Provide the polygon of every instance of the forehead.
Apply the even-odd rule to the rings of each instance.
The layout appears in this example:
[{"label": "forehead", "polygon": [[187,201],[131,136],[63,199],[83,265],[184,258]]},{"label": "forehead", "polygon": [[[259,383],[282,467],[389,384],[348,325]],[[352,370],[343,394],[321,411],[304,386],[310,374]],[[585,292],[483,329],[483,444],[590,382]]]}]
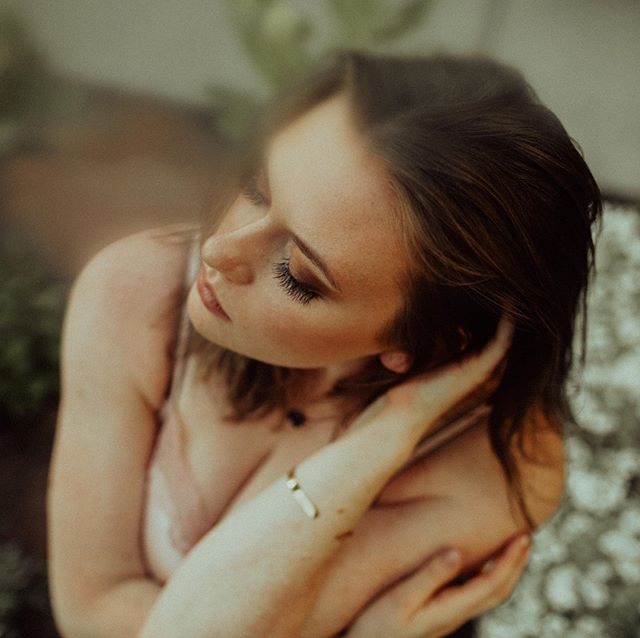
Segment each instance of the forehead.
[{"label": "forehead", "polygon": [[371,152],[352,121],[349,103],[345,96],[339,95],[322,102],[276,133],[268,145],[267,153],[273,203],[286,212],[289,225],[322,256],[341,285],[362,286],[370,283],[375,276],[378,285],[395,286],[406,269],[400,220],[394,209],[395,201],[382,160]]}]

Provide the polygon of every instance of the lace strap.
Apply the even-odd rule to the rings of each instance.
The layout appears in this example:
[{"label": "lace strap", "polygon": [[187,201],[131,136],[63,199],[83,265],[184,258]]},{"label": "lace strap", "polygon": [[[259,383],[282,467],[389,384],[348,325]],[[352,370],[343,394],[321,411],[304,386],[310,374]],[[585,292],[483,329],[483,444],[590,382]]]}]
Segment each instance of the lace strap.
[{"label": "lace strap", "polygon": [[425,456],[434,450],[445,445],[465,432],[488,418],[491,409],[488,405],[484,404],[470,413],[447,424],[428,434],[416,447],[410,460],[412,462],[418,458]]},{"label": "lace strap", "polygon": [[[169,396],[173,396],[181,384],[185,369],[185,356],[188,340],[190,319],[187,312],[186,295],[185,300],[182,306],[178,326],[177,336],[174,351],[174,366],[169,394]],[[200,234],[199,231],[194,234],[194,238],[189,248],[183,286],[185,291],[189,290],[195,278],[199,268],[200,260]]]}]

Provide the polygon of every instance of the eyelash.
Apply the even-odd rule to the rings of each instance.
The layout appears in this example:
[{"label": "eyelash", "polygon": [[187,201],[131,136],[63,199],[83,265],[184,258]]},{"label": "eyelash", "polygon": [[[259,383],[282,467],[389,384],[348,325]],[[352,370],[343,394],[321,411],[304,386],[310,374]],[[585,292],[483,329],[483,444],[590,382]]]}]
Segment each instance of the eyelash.
[{"label": "eyelash", "polygon": [[[320,296],[317,291],[297,280],[292,274],[289,267],[289,259],[287,258],[273,265],[273,274],[287,294],[299,303],[306,304]],[[242,190],[242,195],[256,205],[263,205],[268,204],[268,200],[260,191],[257,186],[257,180],[255,176],[251,176],[245,184]]]},{"label": "eyelash", "polygon": [[291,273],[289,267],[289,259],[287,258],[273,265],[273,271],[275,278],[279,281],[285,292],[295,300],[303,304],[306,304],[320,296],[318,292],[295,279]]},{"label": "eyelash", "polygon": [[241,191],[242,195],[254,204],[257,205],[264,205],[269,203],[267,198],[261,193],[257,186],[257,177],[253,174],[246,182]]}]

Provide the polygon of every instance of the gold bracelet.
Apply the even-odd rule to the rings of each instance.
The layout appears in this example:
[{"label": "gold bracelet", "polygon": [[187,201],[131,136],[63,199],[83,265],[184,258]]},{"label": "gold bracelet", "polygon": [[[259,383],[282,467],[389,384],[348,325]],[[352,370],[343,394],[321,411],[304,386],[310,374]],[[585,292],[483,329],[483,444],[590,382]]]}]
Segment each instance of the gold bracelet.
[{"label": "gold bracelet", "polygon": [[288,471],[286,485],[291,491],[295,499],[300,505],[306,515],[310,518],[316,518],[319,514],[318,510],[306,494],[298,482],[295,476],[295,466]]}]

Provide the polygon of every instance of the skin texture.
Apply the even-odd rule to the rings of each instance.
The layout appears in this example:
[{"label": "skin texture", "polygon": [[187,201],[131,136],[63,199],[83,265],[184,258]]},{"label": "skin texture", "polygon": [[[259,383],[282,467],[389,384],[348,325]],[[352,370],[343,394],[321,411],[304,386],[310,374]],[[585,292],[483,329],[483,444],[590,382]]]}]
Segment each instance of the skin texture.
[{"label": "skin texture", "polygon": [[[257,184],[268,201],[258,205],[242,195],[234,202],[215,234],[207,239],[202,250],[203,268],[231,322],[208,313],[194,287],[188,297],[188,312],[196,330],[207,339],[257,360],[295,368],[314,368],[327,385],[342,374],[358,369],[369,357],[384,353],[384,362],[394,369],[401,369],[408,362],[407,354],[384,347],[375,337],[403,306],[401,283],[410,264],[401,246],[400,225],[393,211],[394,202],[378,159],[369,153],[351,121],[347,98],[341,94],[318,105],[273,137],[268,149],[268,184],[262,175]],[[274,276],[273,264],[289,257],[292,276],[320,291],[319,297],[303,304],[289,296]],[[322,257],[340,289],[335,290],[319,268],[294,244],[291,233],[298,235]]]},{"label": "skin texture", "polygon": [[[148,231],[115,242],[97,255],[78,278],[67,315],[63,344],[63,399],[49,492],[50,572],[55,616],[65,635],[137,635],[162,589],[146,575],[140,552],[140,518],[148,462],[156,434],[156,413],[163,400],[172,369],[169,346],[176,329],[175,317],[170,320],[168,312],[182,283],[186,256],[184,247],[156,242]],[[359,533],[343,541],[345,545],[326,582],[327,589],[316,606],[317,614],[306,635],[319,636],[330,615],[340,615],[334,626],[341,627],[375,591],[366,592],[355,601],[345,600],[343,589],[352,592],[376,578],[385,580],[422,555],[426,556],[447,543],[457,547],[464,556],[482,539],[483,546],[472,551],[484,557],[516,531],[506,508],[501,505],[505,487],[482,431],[463,437],[386,486],[385,496],[392,501],[430,497],[424,508],[378,508],[367,511]],[[558,476],[561,460],[548,468],[524,467],[527,481],[545,490]],[[460,623],[476,608],[460,606],[451,598],[450,623]],[[489,582],[479,597],[494,605],[498,600]],[[540,522],[551,514],[558,500],[554,498],[536,515]],[[393,600],[403,626],[404,595]],[[288,465],[275,468],[263,483],[282,476]],[[483,528],[486,513],[491,512],[492,526]],[[209,416],[200,425],[208,431],[212,428]],[[415,540],[421,539],[427,550],[415,549]],[[522,563],[510,561],[515,575]],[[378,555],[387,565],[369,560]],[[385,553],[376,552],[383,543]]]},{"label": "skin texture", "polygon": [[346,638],[441,638],[451,633],[466,621],[479,615],[503,601],[511,594],[528,559],[530,547],[529,536],[518,536],[505,546],[491,568],[482,572],[462,585],[445,587],[459,572],[461,560],[458,551],[449,549],[440,552],[410,575],[400,581],[369,604],[362,612],[350,628]]},{"label": "skin texture", "polygon": [[[336,542],[355,525],[393,473],[406,462],[416,441],[433,421],[436,414],[423,414],[421,401],[415,401],[414,415],[402,408],[394,408],[383,396],[375,402],[382,405],[382,410],[365,410],[347,436],[333,445],[326,446],[297,465],[296,474],[324,513],[310,525],[292,500],[283,498],[281,481],[274,482],[248,503],[229,514],[195,546],[168,583],[151,615],[145,636],[171,636],[162,630],[178,618],[181,623],[189,623],[185,635],[209,636],[195,627],[205,627],[215,622],[220,636],[330,636],[340,629],[346,619],[327,626],[327,614],[323,614],[324,625],[299,633],[312,600],[304,594],[315,595],[314,587],[323,585],[316,577],[323,573],[330,559],[338,549]],[[453,365],[425,382],[439,388],[444,395],[438,407],[446,409],[486,376],[503,354],[509,340],[508,326],[501,326],[495,339],[482,354],[460,366]],[[214,591],[221,581],[227,585],[216,592],[215,600],[194,598],[194,591]],[[460,382],[454,385],[446,381],[455,374]],[[237,625],[241,617],[243,621],[242,630]],[[281,615],[286,604],[287,616]],[[362,464],[360,457],[370,460]],[[359,565],[367,566],[366,558]]]},{"label": "skin texture", "polygon": [[[259,180],[266,202],[258,203],[240,195],[215,233],[202,247],[203,270],[232,321],[226,321],[205,310],[195,286],[189,292],[187,309],[195,328],[207,339],[257,360],[314,371],[316,378],[314,393],[330,388],[333,381],[379,355],[386,366],[400,371],[411,357],[378,342],[376,336],[403,305],[403,289],[400,283],[410,265],[401,247],[401,234],[383,169],[368,152],[352,124],[346,100],[340,96],[319,105],[279,133],[268,148],[269,182]],[[95,368],[94,387],[108,386],[103,396],[87,391],[91,401],[67,398],[65,428],[68,432],[57,467],[69,469],[69,479],[59,480],[59,501],[80,506],[82,499],[69,498],[70,488],[86,488],[85,503],[107,485],[113,493],[113,514],[107,520],[130,521],[125,534],[119,529],[105,536],[97,513],[94,525],[69,533],[70,525],[57,525],[68,537],[53,543],[61,566],[71,552],[76,552],[76,565],[96,564],[96,556],[102,556],[102,569],[78,582],[76,569],[59,566],[56,581],[59,615],[70,618],[68,627],[91,627],[90,635],[110,635],[113,617],[123,618],[124,583],[144,587],[145,604],[132,607],[126,621],[137,628],[155,602],[142,568],[132,572],[130,559],[114,569],[114,556],[132,556],[138,551],[139,517],[146,466],[153,440],[153,407],[160,405],[171,368],[150,358],[152,352],[165,352],[168,339],[158,337],[157,343],[144,343],[128,328],[125,334],[111,332],[132,323],[144,327],[164,313],[151,307],[168,288],[165,268],[151,262],[135,271],[143,250],[137,245],[128,260],[111,252],[93,268],[97,282],[89,276],[77,308],[101,307],[99,326],[106,332],[103,337],[81,312],[70,330],[76,348],[92,361],[113,360],[112,381],[102,365]],[[397,481],[391,486],[401,499],[412,486],[420,485],[422,497],[431,487],[438,495],[420,517],[401,517],[399,507],[370,511],[360,533],[344,542],[344,548],[327,577],[327,593],[320,597],[303,635],[321,636],[329,609],[345,617],[332,618],[338,628],[375,592],[371,590],[346,603],[339,588],[364,565],[362,551],[386,537],[392,516],[397,513],[397,557],[406,556],[400,525],[406,526],[406,536],[417,538],[412,522],[455,520],[456,511],[466,521],[471,510],[463,501],[466,494],[481,511],[481,503],[462,478],[468,471],[453,471],[456,481],[438,478],[436,468],[456,468],[452,457],[439,464],[430,459],[431,478],[415,474],[413,481]],[[320,296],[304,304],[289,296],[273,273],[274,264],[289,258],[292,275],[320,292]],[[94,461],[81,468],[69,466],[76,448],[87,451],[86,415],[102,415],[109,413],[114,423],[96,423]],[[294,232],[322,256],[339,287],[337,291],[292,240]],[[108,289],[104,277],[119,291],[124,280],[131,281],[131,297],[115,307],[112,295],[97,303],[90,294]],[[466,557],[471,545],[465,537],[451,538],[448,530],[421,554],[427,554],[451,539]],[[510,517],[501,530],[494,530],[496,538],[484,544],[495,548],[516,531]],[[131,447],[132,431],[140,427],[140,412],[145,414],[145,429],[135,450]],[[76,388],[86,384],[87,371],[78,369],[75,376],[67,379]],[[371,566],[378,574],[397,575],[396,564]],[[393,393],[394,407],[401,408],[407,389]],[[444,486],[456,484],[457,500],[446,497]],[[124,420],[135,406],[139,408],[133,425]],[[452,613],[453,623],[468,617],[458,609]],[[84,324],[87,333],[83,342],[75,328]],[[122,473],[124,459],[137,469]],[[70,509],[66,521],[78,520],[77,511]],[[98,539],[85,550],[80,539]],[[128,396],[133,385],[144,398]],[[117,440],[101,444],[105,432]],[[80,599],[73,589],[92,592]],[[497,490],[489,490],[491,502],[495,506]],[[484,556],[488,548],[484,547],[470,548]],[[395,556],[388,540],[389,561]],[[114,264],[121,264],[122,271],[113,272]],[[336,612],[336,599],[345,605]],[[126,476],[126,487],[116,483]],[[96,474],[95,487],[88,482]],[[175,263],[184,264],[183,254]]]}]

